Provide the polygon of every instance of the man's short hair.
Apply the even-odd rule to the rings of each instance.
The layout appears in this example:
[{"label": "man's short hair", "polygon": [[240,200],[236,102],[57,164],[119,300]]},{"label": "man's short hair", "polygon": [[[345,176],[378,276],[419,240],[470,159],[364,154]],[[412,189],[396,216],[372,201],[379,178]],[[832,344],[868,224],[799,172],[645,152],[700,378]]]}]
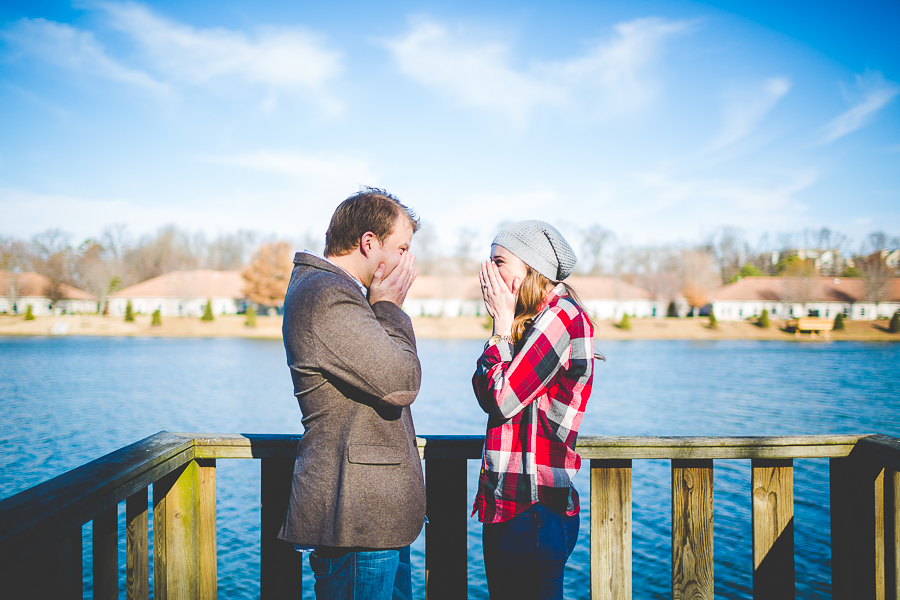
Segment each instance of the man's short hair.
[{"label": "man's short hair", "polygon": [[367,232],[372,232],[380,242],[384,243],[393,232],[396,221],[402,216],[408,219],[414,233],[420,228],[419,220],[413,211],[404,205],[395,197],[382,189],[367,187],[343,201],[337,208],[331,219],[326,235],[325,256],[343,256],[349,254],[357,247],[362,236]]}]

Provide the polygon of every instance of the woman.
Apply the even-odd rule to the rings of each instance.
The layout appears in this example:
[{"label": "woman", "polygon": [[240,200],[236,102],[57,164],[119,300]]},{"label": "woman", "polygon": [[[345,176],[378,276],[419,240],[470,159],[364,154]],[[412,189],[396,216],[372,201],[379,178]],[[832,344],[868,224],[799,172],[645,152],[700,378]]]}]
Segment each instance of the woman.
[{"label": "woman", "polygon": [[484,562],[491,599],[562,599],[564,566],[574,547],[579,532],[579,498],[570,481],[580,467],[580,458],[573,449],[592,383],[593,349],[593,324],[572,289],[560,282],[571,274],[577,258],[557,229],[542,221],[521,221],[502,229],[492,243],[491,260],[482,265],[479,277],[486,307],[493,320],[493,334],[479,360],[472,384],[481,407],[489,415],[479,484],[474,509],[483,525]]}]

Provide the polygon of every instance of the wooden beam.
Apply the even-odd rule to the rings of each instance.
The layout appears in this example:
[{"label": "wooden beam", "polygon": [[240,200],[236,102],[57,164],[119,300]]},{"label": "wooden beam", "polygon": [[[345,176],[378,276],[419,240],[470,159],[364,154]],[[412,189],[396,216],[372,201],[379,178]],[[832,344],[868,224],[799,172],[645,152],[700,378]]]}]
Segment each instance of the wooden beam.
[{"label": "wooden beam", "polygon": [[830,462],[831,538],[832,562],[832,592],[834,600],[856,600],[862,598],[876,598],[877,580],[876,555],[876,512],[878,480],[882,469],[858,453],[844,458],[833,458]]},{"label": "wooden beam", "polygon": [[466,459],[450,459],[436,458],[425,461],[426,481],[426,500],[428,520],[426,527],[426,599],[432,600],[467,598],[467,519],[469,512],[466,489],[467,478]]},{"label": "wooden beam", "polygon": [[672,597],[676,600],[688,599],[695,600],[714,599],[713,543],[713,464],[711,460],[672,460]]},{"label": "wooden beam", "polygon": [[591,558],[591,598],[595,600],[630,600],[632,596],[632,466],[630,460],[603,460],[593,459],[590,464],[591,470],[590,514],[591,522],[590,554]]},{"label": "wooden beam", "polygon": [[277,535],[283,523],[287,510],[291,492],[295,458],[262,458],[261,463],[261,519],[260,542],[261,546],[260,569],[260,596],[262,600],[278,600],[302,597],[302,573],[303,555],[295,550],[292,544],[279,539]]},{"label": "wooden beam", "polygon": [[[659,436],[579,436],[576,449],[583,459],[739,459],[765,458],[825,458],[847,456],[860,439],[877,438],[886,443],[894,439],[900,449],[900,441],[886,436],[853,435],[764,436],[720,437],[698,436],[677,437]],[[176,435],[186,439],[192,438],[197,457],[220,458],[293,458],[296,453],[296,445],[301,437],[272,434],[245,435],[239,434],[203,434],[181,433]],[[420,454],[423,459],[440,458],[456,458],[477,459],[481,457],[483,436],[424,435],[417,438]],[[893,452],[897,455],[900,463],[900,452]]]},{"label": "wooden beam", "polygon": [[215,546],[215,476],[204,470],[215,468],[213,460],[209,459],[194,460],[164,477],[153,485],[154,513],[154,599],[161,600],[215,599],[216,595]]},{"label": "wooden beam", "polygon": [[149,600],[148,501],[148,488],[142,490],[128,497],[126,501],[126,596],[127,600]]},{"label": "wooden beam", "polygon": [[118,600],[118,523],[117,506],[112,506],[93,519],[92,549],[93,553],[93,596],[95,600]]},{"label": "wooden beam", "polygon": [[770,600],[793,599],[795,595],[795,580],[793,502],[793,469],[792,460],[772,460],[754,459],[752,464],[751,496],[752,502],[753,558],[753,598],[759,600]]}]

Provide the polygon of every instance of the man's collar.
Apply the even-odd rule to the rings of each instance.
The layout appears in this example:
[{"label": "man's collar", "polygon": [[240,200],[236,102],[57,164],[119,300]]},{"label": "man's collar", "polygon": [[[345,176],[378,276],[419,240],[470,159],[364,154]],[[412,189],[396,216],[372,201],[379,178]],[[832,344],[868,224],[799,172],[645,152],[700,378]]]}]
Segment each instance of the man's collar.
[{"label": "man's collar", "polygon": [[342,273],[348,276],[359,288],[364,297],[367,297],[368,291],[366,287],[356,278],[344,269],[330,260],[316,252],[308,249],[304,249],[303,252],[297,254],[307,254],[325,262],[339,270]]}]

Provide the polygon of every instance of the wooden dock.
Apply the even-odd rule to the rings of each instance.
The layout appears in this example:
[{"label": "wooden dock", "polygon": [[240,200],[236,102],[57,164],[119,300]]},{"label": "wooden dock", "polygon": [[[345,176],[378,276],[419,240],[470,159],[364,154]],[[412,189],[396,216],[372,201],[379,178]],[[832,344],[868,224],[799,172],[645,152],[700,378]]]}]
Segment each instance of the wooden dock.
[{"label": "wooden dock", "polygon": [[[261,597],[265,600],[300,596],[300,554],[275,537],[285,513],[299,435],[184,434],[160,432],[0,502],[0,562],[5,598],[82,598],[82,525],[92,521],[94,599],[118,599],[117,506],[126,503],[127,599],[146,600],[149,596],[148,516],[153,514],[153,595],[156,600],[216,598],[216,460],[221,459],[261,459]],[[590,463],[591,599],[631,599],[632,531],[631,462],[648,459],[671,459],[672,552],[671,585],[673,599],[713,599],[713,479],[716,459],[748,459],[753,464],[748,499],[752,506],[753,597],[768,600],[794,597],[793,460],[830,458],[832,586],[834,600],[900,599],[900,439],[879,435],[831,435],[784,437],[580,437],[576,451]],[[481,458],[482,436],[421,436],[418,447],[425,462],[429,522],[426,526],[426,592],[429,600],[467,597],[467,534],[466,461]]]}]

